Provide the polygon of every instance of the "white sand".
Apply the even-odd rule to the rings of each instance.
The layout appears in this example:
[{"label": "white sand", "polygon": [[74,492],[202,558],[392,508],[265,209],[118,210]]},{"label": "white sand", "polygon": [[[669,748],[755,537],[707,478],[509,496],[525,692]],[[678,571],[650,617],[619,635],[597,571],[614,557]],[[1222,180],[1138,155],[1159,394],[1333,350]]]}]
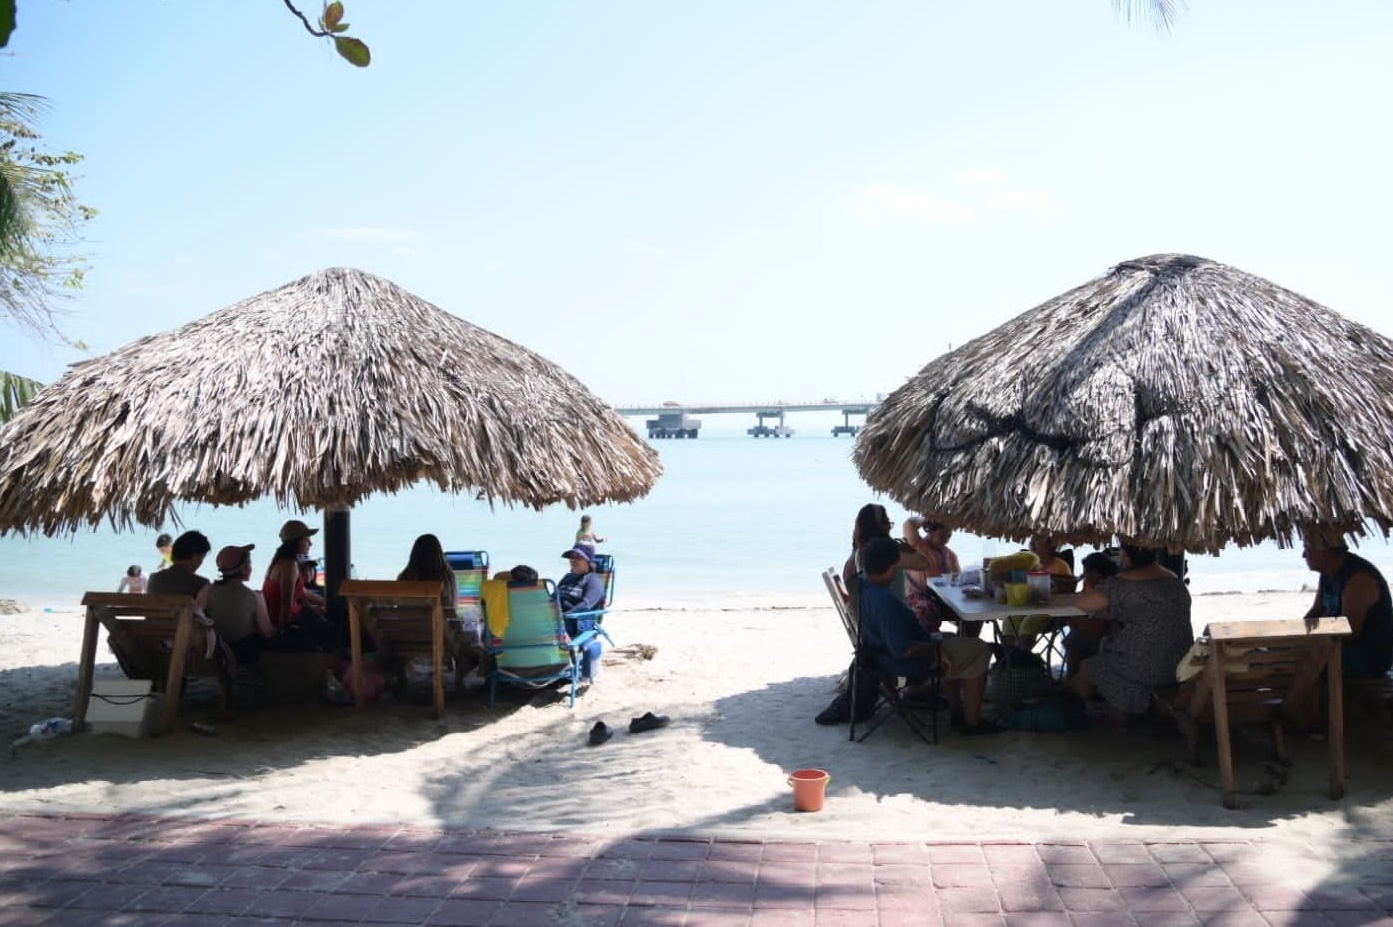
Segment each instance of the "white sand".
[{"label": "white sand", "polygon": [[[1190,836],[1311,840],[1327,843],[1362,836],[1393,836],[1393,733],[1353,719],[1348,796],[1330,801],[1324,743],[1298,733],[1289,739],[1295,763],[1286,786],[1271,796],[1252,791],[1268,756],[1261,731],[1245,732],[1237,744],[1241,810],[1222,808],[1215,763],[1192,768],[1179,735],[1162,730],[966,737],[944,730],[938,747],[926,746],[894,720],[861,745],[847,742],[847,727],[818,727],[811,719],[828,701],[851,652],[830,608],[720,610],[709,608],[616,611],[606,623],[622,649],[607,656],[599,683],[570,710],[552,695],[515,695],[493,710],[476,693],[452,701],[445,721],[435,721],[425,705],[382,702],[359,712],[342,707],[246,708],[209,738],[186,730],[155,739],[84,735],[20,747],[13,759],[0,758],[0,808],[24,811],[128,811],[361,823],[383,821],[511,829],[573,829],[597,835],[683,831],[824,839],[1131,839]],[[0,735],[17,736],[36,720],[70,714],[82,618],[74,611],[0,616]],[[1219,619],[1298,616],[1310,602],[1306,593],[1197,597],[1196,625]],[[794,814],[786,775],[801,766],[825,767],[832,775],[827,808],[820,814]],[[673,717],[667,729],[631,736],[627,720],[649,710]],[[215,719],[210,690],[202,691],[180,720]],[[595,749],[586,744],[588,729],[601,718],[617,729],[613,740]],[[651,661],[623,651],[635,642],[658,647]],[[120,676],[102,643],[98,676]]]}]

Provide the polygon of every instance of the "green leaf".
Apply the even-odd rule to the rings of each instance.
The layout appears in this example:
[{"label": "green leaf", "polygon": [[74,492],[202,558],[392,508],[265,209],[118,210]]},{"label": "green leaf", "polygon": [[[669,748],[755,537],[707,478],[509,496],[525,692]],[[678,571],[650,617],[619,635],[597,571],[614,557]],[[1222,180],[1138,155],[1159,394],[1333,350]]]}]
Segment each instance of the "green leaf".
[{"label": "green leaf", "polygon": [[322,19],[323,24],[330,30],[339,31],[334,29],[340,22],[344,14],[344,7],[342,3],[335,0],[333,2],[326,4]]},{"label": "green leaf", "polygon": [[337,25],[330,27],[330,31],[334,33],[342,33],[347,31],[351,26],[347,23],[341,23]]},{"label": "green leaf", "polygon": [[336,50],[345,60],[358,67],[366,67],[370,65],[371,55],[368,46],[359,39],[340,35],[336,35],[333,39]]},{"label": "green leaf", "polygon": [[0,371],[0,422],[7,422],[24,405],[31,401],[42,388],[42,384],[6,371]]},{"label": "green leaf", "polygon": [[16,0],[0,0],[0,48],[5,47],[16,27]]}]

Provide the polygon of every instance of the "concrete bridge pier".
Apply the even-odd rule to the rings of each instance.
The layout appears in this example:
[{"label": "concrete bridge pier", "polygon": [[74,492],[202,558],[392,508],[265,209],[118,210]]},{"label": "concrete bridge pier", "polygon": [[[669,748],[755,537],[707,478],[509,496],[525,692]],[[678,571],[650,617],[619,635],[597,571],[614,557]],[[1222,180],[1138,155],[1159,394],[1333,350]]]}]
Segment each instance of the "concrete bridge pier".
[{"label": "concrete bridge pier", "polygon": [[[864,425],[865,419],[869,412],[869,407],[862,406],[840,409],[844,417],[844,425],[835,426],[831,429],[831,433],[834,437],[843,435],[856,436]],[[853,416],[859,416],[861,420],[860,424],[853,424],[851,420]]]},{"label": "concrete bridge pier", "polygon": [[661,412],[658,418],[645,420],[649,439],[683,439],[687,438],[696,439],[701,425],[700,420],[688,416],[684,411]]},{"label": "concrete bridge pier", "polygon": [[[756,412],[758,424],[747,430],[747,434],[756,438],[769,437],[782,437],[787,438],[793,436],[794,430],[784,424],[784,409],[762,410]],[[768,419],[776,420],[778,424],[772,427],[765,424]]]}]

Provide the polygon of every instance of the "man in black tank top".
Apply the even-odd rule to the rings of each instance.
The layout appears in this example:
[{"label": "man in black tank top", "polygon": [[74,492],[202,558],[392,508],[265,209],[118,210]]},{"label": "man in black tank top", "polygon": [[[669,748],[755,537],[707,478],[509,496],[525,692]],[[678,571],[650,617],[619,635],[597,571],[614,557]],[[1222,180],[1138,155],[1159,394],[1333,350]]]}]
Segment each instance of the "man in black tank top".
[{"label": "man in black tank top", "polygon": [[1388,673],[1393,663],[1393,601],[1388,584],[1377,568],[1363,558],[1350,553],[1342,538],[1324,538],[1314,534],[1306,539],[1303,553],[1307,566],[1321,575],[1313,607],[1306,613],[1306,618],[1346,616],[1354,634],[1342,643],[1343,675],[1347,678],[1375,677]]}]

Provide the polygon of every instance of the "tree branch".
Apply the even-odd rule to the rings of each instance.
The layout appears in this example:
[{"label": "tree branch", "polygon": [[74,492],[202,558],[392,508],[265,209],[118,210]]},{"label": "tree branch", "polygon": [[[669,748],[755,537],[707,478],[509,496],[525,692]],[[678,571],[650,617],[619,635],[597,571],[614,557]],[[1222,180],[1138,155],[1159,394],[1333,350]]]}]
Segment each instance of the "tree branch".
[{"label": "tree branch", "polygon": [[329,37],[332,33],[316,30],[306,16],[296,7],[292,4],[291,0],[283,0],[284,5],[296,16],[300,19],[308,32],[312,35],[318,37]]}]

